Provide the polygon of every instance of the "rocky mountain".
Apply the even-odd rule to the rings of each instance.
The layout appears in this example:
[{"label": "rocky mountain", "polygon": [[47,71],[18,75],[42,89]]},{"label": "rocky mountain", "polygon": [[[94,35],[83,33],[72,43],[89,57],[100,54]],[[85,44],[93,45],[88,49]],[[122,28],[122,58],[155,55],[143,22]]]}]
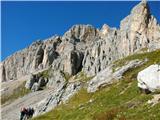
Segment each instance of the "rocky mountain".
[{"label": "rocky mountain", "polygon": [[2,81],[15,80],[20,77],[38,70],[46,68],[50,66],[54,69],[63,71],[70,74],[70,75],[74,75],[82,70],[88,75],[92,76],[96,74],[102,70],[107,67],[107,65],[118,59],[122,58],[146,48],[150,51],[155,49],[160,48],[160,26],[157,22],[155,18],[150,14],[150,10],[147,2],[143,1],[133,8],[128,16],[122,20],[120,25],[120,29],[111,28],[106,24],[99,30],[90,25],[75,25],[70,29],[62,36],[55,36],[50,38],[43,41],[37,41],[32,44],[28,47],[22,50],[15,53],[7,58],[2,63],[1,68]]},{"label": "rocky mountain", "polygon": [[[137,59],[129,62],[119,68],[114,69],[114,62],[127,56],[137,53],[150,52],[155,50],[160,49],[160,26],[157,21],[151,13],[148,3],[146,1],[142,1],[136,6],[131,10],[130,14],[121,21],[119,29],[110,27],[106,24],[103,25],[101,29],[97,29],[90,25],[75,25],[68,30],[63,36],[54,36],[48,39],[44,40],[40,40],[33,43],[28,47],[15,53],[7,58],[2,62],[1,61],[0,70],[1,78],[3,82],[7,82],[11,80],[15,81],[20,78],[24,76],[30,76],[26,79],[27,81],[25,87],[32,90],[32,91],[36,91],[43,87],[50,88],[54,90],[43,99],[31,105],[36,108],[36,112],[35,116],[49,111],[54,108],[61,103],[65,103],[72,96],[76,93],[82,88],[86,88],[89,93],[97,91],[100,88],[115,81],[119,81],[124,73],[128,70],[142,65],[148,62],[148,59],[142,60]],[[9,111],[10,107],[6,107],[4,112]],[[31,95],[33,99],[35,95]],[[40,98],[44,98],[41,95]],[[23,99],[19,100],[23,102]]]}]

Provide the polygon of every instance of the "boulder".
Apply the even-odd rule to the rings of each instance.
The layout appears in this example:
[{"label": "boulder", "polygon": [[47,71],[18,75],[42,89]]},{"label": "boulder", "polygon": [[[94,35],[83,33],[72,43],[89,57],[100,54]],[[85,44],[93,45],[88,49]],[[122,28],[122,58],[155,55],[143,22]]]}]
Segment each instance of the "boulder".
[{"label": "boulder", "polygon": [[31,89],[36,80],[34,76],[35,75],[30,75],[29,81],[28,79],[25,85],[25,86],[27,89]]},{"label": "boulder", "polygon": [[39,90],[40,89],[40,85],[36,82],[35,82],[32,87],[31,90],[32,91],[34,92]]},{"label": "boulder", "polygon": [[138,87],[145,90],[149,90],[149,91],[153,92],[158,89],[160,89],[160,65],[156,64],[152,65],[139,72],[137,77],[138,83]]}]

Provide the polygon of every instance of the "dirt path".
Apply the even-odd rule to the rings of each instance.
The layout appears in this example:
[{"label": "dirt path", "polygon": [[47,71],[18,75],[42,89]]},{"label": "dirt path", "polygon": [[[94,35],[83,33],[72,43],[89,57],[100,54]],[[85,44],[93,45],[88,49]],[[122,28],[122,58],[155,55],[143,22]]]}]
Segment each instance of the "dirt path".
[{"label": "dirt path", "polygon": [[19,120],[20,110],[22,107],[26,107],[33,106],[38,102],[42,100],[47,97],[47,96],[53,92],[53,89],[49,89],[51,90],[46,90],[34,92],[27,95],[14,101],[14,102],[8,105],[3,107],[2,105],[2,120]]}]

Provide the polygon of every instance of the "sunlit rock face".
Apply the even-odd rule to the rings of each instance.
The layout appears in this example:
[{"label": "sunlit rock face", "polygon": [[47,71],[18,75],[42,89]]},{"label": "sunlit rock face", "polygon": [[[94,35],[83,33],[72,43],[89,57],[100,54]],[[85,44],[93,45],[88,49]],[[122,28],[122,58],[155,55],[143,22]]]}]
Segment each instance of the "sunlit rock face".
[{"label": "sunlit rock face", "polygon": [[143,1],[140,3],[132,9],[131,14],[129,15],[121,21],[120,29],[121,33],[121,42],[124,43],[119,46],[123,49],[121,50],[125,50],[127,55],[134,52],[140,50],[138,49],[145,48],[153,49],[155,48],[151,48],[151,43],[153,44],[160,40],[160,28],[155,18],[150,14],[150,10],[148,5],[146,1]]},{"label": "sunlit rock face", "polygon": [[83,62],[83,70],[90,76],[96,75],[99,72],[105,68],[111,63],[116,60],[135,53],[140,51],[143,49],[150,51],[160,48],[160,27],[155,18],[150,14],[150,10],[148,5],[146,1],[143,1],[133,8],[128,16],[123,19],[120,23],[120,29],[112,28],[105,24],[100,31],[100,39],[93,44],[92,47],[88,48],[85,53],[85,56]]},{"label": "sunlit rock face", "polygon": [[160,48],[160,26],[157,22],[153,15],[151,15],[149,7],[146,1],[143,1],[133,8],[128,16],[123,19],[120,23],[120,28],[118,29],[109,27],[107,24],[104,24],[100,30],[95,28],[90,25],[75,25],[68,30],[63,36],[54,36],[45,40],[41,41],[40,40],[35,42],[26,48],[15,53],[4,60],[1,64],[1,71],[2,81],[15,80],[23,76],[28,74],[33,73],[38,70],[42,70],[51,67],[55,70],[59,71],[63,71],[71,75],[74,75],[81,71],[85,72],[88,76],[94,76],[99,72],[103,70],[111,63],[116,60],[128,55],[133,54],[140,51],[145,48],[146,50],[151,51]]}]

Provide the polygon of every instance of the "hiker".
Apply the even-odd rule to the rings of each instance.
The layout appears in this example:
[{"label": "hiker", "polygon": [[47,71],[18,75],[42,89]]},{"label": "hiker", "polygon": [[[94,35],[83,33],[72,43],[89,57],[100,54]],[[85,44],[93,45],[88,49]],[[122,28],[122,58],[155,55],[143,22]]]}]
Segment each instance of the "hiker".
[{"label": "hiker", "polygon": [[21,110],[20,115],[20,120],[24,120],[26,116],[27,110],[24,106]]},{"label": "hiker", "polygon": [[24,120],[32,118],[32,117],[34,113],[34,108],[28,107],[30,108],[27,108],[23,107],[20,112],[20,120]]},{"label": "hiker", "polygon": [[29,106],[27,116],[28,120],[30,117],[31,119],[34,113],[34,109],[30,107]]},{"label": "hiker", "polygon": [[33,107],[31,110],[32,115],[31,113],[31,117],[32,117],[35,111]]}]

